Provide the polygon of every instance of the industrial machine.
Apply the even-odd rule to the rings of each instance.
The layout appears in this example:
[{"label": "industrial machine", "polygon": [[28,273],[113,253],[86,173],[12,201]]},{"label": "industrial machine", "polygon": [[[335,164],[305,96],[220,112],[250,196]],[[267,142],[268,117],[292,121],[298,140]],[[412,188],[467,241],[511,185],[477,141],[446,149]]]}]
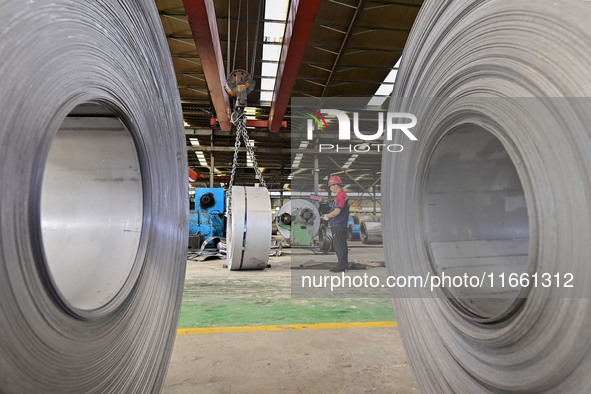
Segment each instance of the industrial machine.
[{"label": "industrial machine", "polygon": [[309,201],[301,199],[293,199],[282,206],[276,217],[276,222],[278,230],[286,239],[289,239],[292,246],[310,246],[314,245],[314,237],[318,232],[320,225],[320,214],[314,205]]},{"label": "industrial machine", "polygon": [[[195,203],[194,210],[190,210],[189,233],[189,247],[198,248],[207,239],[211,237],[224,237],[226,232],[225,218],[224,216],[226,205],[226,196],[224,188],[200,188],[195,190]],[[216,240],[212,240],[207,246],[215,247]]]}]

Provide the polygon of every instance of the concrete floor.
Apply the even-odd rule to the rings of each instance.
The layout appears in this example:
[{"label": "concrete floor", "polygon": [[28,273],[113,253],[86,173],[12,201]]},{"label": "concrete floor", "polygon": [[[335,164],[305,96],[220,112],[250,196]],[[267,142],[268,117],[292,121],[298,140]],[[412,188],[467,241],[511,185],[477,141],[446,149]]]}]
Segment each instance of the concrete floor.
[{"label": "concrete floor", "polygon": [[[228,272],[223,266],[225,260],[211,260],[202,262],[188,261],[184,300],[178,329],[207,329],[209,333],[193,333],[177,335],[163,393],[305,393],[312,392],[335,393],[381,392],[396,393],[409,393],[418,391],[404,352],[395,323],[390,300],[385,296],[351,293],[345,297],[331,298],[321,294],[312,298],[301,297],[294,292],[293,272],[329,275],[327,268],[337,263],[334,254],[320,255],[293,249],[293,256],[287,248],[282,257],[270,257],[271,267],[261,271]],[[366,247],[357,242],[350,242],[349,260],[370,264],[361,270],[348,271],[353,275],[357,273],[384,275],[385,268],[372,266],[383,261],[383,250],[379,247]],[[301,326],[285,325],[330,323],[337,327],[361,320],[370,327],[307,329]],[[224,327],[245,327],[259,330],[254,332],[231,332]],[[373,322],[390,322],[391,327],[371,327]],[[270,331],[269,325],[281,325],[282,331]]]}]

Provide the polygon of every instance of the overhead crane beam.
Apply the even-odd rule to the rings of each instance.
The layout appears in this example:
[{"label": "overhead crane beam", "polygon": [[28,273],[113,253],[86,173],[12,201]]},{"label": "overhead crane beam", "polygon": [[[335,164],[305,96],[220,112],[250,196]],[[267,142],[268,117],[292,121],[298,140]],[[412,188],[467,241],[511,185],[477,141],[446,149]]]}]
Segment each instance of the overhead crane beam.
[{"label": "overhead crane beam", "polygon": [[224,65],[214,5],[213,0],[183,0],[199,56],[218,121],[221,129],[226,131],[231,130],[232,125],[230,121],[231,107],[229,98],[224,89],[225,77]]},{"label": "overhead crane beam", "polygon": [[292,0],[290,4],[277,74],[269,117],[269,130],[273,132],[278,132],[284,117],[298,73],[314,24],[315,17],[320,5],[321,0]]}]

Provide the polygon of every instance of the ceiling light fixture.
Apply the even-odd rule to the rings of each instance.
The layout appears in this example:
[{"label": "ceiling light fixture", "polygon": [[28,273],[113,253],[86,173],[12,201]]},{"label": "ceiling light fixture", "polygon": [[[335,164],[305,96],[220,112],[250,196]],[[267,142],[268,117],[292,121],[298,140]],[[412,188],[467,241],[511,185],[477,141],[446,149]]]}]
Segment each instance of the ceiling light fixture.
[{"label": "ceiling light fixture", "polygon": [[376,91],[374,95],[370,100],[367,105],[370,106],[381,106],[389,97],[393,90],[399,67],[402,58],[400,58],[386,77],[383,82],[380,86]]},{"label": "ceiling light fixture", "polygon": [[289,0],[265,0],[265,6],[263,40],[261,75],[262,73],[261,83],[260,102],[270,102],[273,96],[273,92],[276,80],[277,70],[281,52],[285,29],[285,25],[289,4]]}]

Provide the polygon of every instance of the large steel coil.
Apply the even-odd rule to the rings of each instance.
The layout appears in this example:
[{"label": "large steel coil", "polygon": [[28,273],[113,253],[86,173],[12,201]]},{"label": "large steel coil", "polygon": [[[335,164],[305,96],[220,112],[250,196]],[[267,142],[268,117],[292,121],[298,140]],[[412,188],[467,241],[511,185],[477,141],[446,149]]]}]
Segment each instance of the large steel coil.
[{"label": "large steel coil", "polygon": [[377,220],[373,214],[365,213],[356,213],[353,217],[354,224],[358,224],[360,225],[365,221],[372,222]]},{"label": "large steel coil", "polygon": [[11,0],[0,4],[0,114],[0,355],[0,391],[10,393],[155,392],[161,389],[171,354],[181,302],[185,268],[188,227],[187,170],[186,147],[179,97],[167,43],[154,2],[126,0],[110,1],[55,0],[26,2]]},{"label": "large steel coil", "polygon": [[[423,277],[462,276],[486,278],[486,286],[406,287],[392,288],[395,310],[407,354],[422,392],[591,392],[591,308],[590,297],[591,171],[591,76],[590,72],[591,2],[581,1],[474,0],[442,1],[425,1],[408,40],[389,110],[413,113],[419,121],[413,131],[419,140],[412,142],[402,133],[395,134],[392,142],[404,145],[404,152],[383,155],[382,205],[388,274],[398,277]],[[509,276],[520,280],[508,283]],[[565,281],[575,287],[565,289]]]},{"label": "large steel coil", "polygon": [[271,229],[272,225],[270,196],[266,188],[258,187],[233,186],[230,195],[231,200],[229,204],[231,211],[228,218],[227,233],[228,269],[234,271],[238,270],[265,269],[268,263],[271,244]]},{"label": "large steel coil", "polygon": [[360,238],[364,244],[378,244],[382,243],[382,224],[379,222],[362,222],[360,226]]}]

